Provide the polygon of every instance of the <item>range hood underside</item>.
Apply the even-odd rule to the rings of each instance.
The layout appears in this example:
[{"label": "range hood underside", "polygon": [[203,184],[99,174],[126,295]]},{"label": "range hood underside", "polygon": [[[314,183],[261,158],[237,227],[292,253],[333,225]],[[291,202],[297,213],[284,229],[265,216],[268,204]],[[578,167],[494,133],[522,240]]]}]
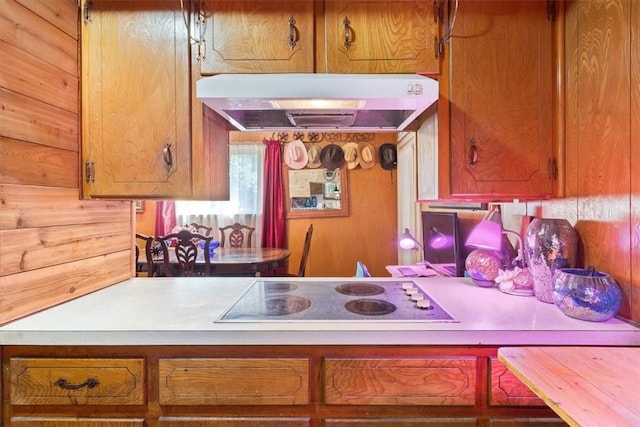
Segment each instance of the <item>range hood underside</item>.
[{"label": "range hood underside", "polygon": [[297,111],[275,110],[223,110],[224,113],[230,121],[240,125],[246,130],[268,130],[297,129],[320,130],[340,129],[361,130],[387,130],[401,128],[405,121],[412,119],[414,111],[406,110],[342,110],[324,111],[303,110]]}]

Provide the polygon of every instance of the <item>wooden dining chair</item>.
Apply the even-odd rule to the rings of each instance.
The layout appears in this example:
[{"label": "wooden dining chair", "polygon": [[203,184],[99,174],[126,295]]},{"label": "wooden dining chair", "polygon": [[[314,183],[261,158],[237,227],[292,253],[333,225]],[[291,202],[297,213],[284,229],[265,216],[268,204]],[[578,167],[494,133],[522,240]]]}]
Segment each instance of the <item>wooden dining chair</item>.
[{"label": "wooden dining chair", "polygon": [[272,277],[304,277],[306,268],[307,261],[310,250],[310,246],[313,233],[313,224],[310,224],[306,232],[305,237],[299,268],[297,274],[287,273],[274,272],[263,274],[263,276]]},{"label": "wooden dining chair", "polygon": [[[236,223],[223,227],[219,227],[220,235],[220,247],[227,247],[227,239],[228,241],[228,247],[233,248],[240,248],[244,247],[248,248],[252,248],[252,236],[256,228],[242,224],[236,222]],[[225,231],[229,231],[228,239],[225,235]]]},{"label": "wooden dining chair", "polygon": [[[153,258],[151,251],[151,248],[154,241],[154,237],[150,236],[140,233],[136,233],[135,255],[136,269],[136,276],[139,276],[140,273],[146,271],[148,277],[153,277],[155,273]],[[140,251],[140,246],[137,241],[138,240],[144,243],[144,248],[146,263],[146,268],[144,263],[139,263]]]},{"label": "wooden dining chair", "polygon": [[194,223],[189,224],[196,230],[197,233],[203,234],[207,236],[210,236],[213,229],[212,227],[209,227],[205,225],[198,224],[194,222]]},{"label": "wooden dining chair", "polygon": [[310,249],[311,240],[313,232],[313,224],[310,224],[305,235],[305,239],[302,254],[299,268],[297,276],[300,277],[304,277],[305,275],[306,265]]},{"label": "wooden dining chair", "polygon": [[[177,275],[186,276],[209,276],[211,269],[210,253],[209,248],[213,237],[204,235],[199,233],[192,233],[187,230],[181,230],[178,232],[155,238],[160,242],[163,255],[163,267],[165,276],[173,276]],[[198,251],[202,249],[203,263],[198,263]],[[200,249],[198,244],[201,239],[204,243],[204,248]],[[173,250],[175,257],[170,257],[170,250]],[[170,245],[175,242],[175,246]]]}]

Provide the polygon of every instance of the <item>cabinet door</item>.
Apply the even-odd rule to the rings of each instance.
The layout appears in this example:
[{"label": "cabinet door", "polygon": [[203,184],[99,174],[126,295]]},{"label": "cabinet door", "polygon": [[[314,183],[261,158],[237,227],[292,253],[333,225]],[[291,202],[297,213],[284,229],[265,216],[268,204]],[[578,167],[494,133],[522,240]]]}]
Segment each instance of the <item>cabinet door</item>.
[{"label": "cabinet door", "polygon": [[269,1],[225,1],[206,1],[204,13],[205,57],[201,61],[201,74],[232,73],[297,72],[313,72],[314,38],[314,25],[313,2],[308,0],[297,0],[273,2]]},{"label": "cabinet door", "polygon": [[410,73],[439,74],[439,62],[435,54],[435,39],[438,29],[438,24],[434,18],[433,0],[408,0],[386,1],[373,0],[363,1],[332,1],[325,1],[325,13],[327,69],[322,71],[332,73]]},{"label": "cabinet door", "polygon": [[[521,198],[548,198],[553,192],[553,172],[554,50],[554,22],[548,18],[547,1],[471,1],[461,0],[448,53],[450,64],[450,92],[441,93],[441,98],[449,98],[447,124],[450,116],[450,171],[448,175],[450,196],[461,198],[487,196],[493,200]],[[439,169],[447,171],[446,166]]]},{"label": "cabinet door", "polygon": [[82,24],[82,81],[83,127],[82,156],[86,172],[83,178],[83,193],[85,198],[102,197],[173,197],[190,195],[190,97],[189,44],[180,2],[158,0],[139,2],[119,0],[93,0],[89,3],[88,18]]}]

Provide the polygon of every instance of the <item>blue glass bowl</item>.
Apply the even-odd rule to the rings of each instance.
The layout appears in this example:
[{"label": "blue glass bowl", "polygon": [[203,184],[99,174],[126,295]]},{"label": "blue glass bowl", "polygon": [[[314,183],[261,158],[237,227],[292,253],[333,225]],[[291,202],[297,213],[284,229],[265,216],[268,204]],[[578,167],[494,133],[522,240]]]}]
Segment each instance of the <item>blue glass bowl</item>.
[{"label": "blue glass bowl", "polygon": [[[209,253],[210,257],[213,257],[215,253],[215,249],[219,247],[220,245],[220,241],[214,240],[212,240],[209,247]],[[199,248],[204,250],[204,246],[205,242],[203,241],[199,241],[198,244]]]},{"label": "blue glass bowl", "polygon": [[567,316],[586,321],[605,321],[617,314],[621,304],[621,292],[615,280],[607,274],[587,269],[566,268],[557,270],[552,277],[552,292],[554,304]]}]

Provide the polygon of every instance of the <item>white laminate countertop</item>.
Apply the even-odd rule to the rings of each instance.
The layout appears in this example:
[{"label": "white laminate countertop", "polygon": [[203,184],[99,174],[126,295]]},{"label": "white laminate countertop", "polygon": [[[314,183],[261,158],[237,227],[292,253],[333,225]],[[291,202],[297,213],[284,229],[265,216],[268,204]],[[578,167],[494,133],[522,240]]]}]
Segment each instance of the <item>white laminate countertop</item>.
[{"label": "white laminate countertop", "polygon": [[[617,318],[602,322],[588,322],[567,317],[554,305],[541,302],[534,297],[507,295],[494,288],[481,288],[464,278],[422,278],[412,279],[438,304],[458,321],[448,323],[371,320],[367,321],[256,321],[221,323],[215,322],[257,278],[134,278],[10,323],[0,328],[0,345],[499,345],[585,345],[640,346],[640,328]],[[295,278],[295,280],[350,282],[367,279],[343,278]],[[398,278],[371,278],[376,281],[398,281]],[[283,281],[276,278],[264,280]]]}]

